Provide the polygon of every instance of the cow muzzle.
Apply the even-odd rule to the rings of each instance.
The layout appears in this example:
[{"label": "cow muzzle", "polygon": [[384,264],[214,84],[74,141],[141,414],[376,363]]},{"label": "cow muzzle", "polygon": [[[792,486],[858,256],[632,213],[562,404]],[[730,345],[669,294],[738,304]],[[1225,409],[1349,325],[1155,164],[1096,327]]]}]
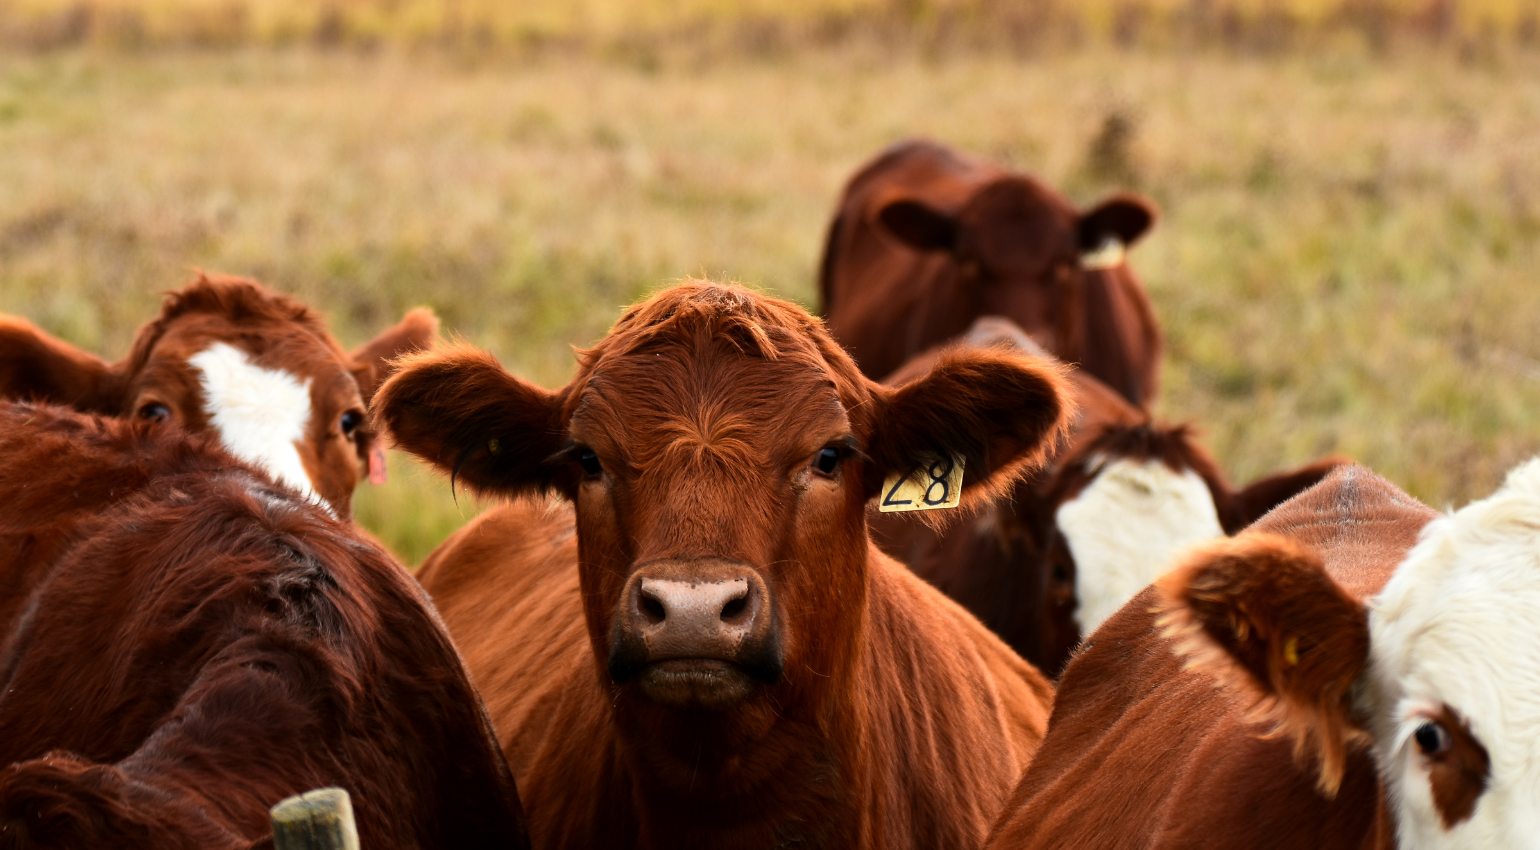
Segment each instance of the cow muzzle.
[{"label": "cow muzzle", "polygon": [[649,698],[665,706],[725,709],[746,700],[759,685],[777,683],[782,677],[784,658],[767,585],[757,571],[745,564],[718,560],[656,561],[635,570],[625,585],[611,643],[608,671],[616,685],[635,681]]}]

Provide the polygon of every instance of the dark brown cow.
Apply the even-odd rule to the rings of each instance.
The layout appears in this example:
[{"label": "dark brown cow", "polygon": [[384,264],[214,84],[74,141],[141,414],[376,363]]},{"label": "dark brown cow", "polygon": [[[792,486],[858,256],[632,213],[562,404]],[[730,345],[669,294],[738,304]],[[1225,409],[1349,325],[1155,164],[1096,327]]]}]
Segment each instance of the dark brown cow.
[{"label": "dark brown cow", "polygon": [[1540,835],[1540,648],[1532,638],[1535,611],[1540,609],[1540,461],[1515,470],[1498,494],[1444,518],[1360,467],[1346,467],[1271,513],[1244,534],[1199,549],[1090,636],[1063,676],[1048,736],[995,832],[991,848],[1533,848]]},{"label": "dark brown cow", "polygon": [[[1332,458],[1258,479],[1238,491],[1185,425],[1159,425],[1085,371],[1071,368],[1064,372],[1077,407],[1068,435],[1048,465],[1016,484],[1011,499],[986,509],[971,521],[938,530],[900,514],[873,514],[873,537],[889,553],[972,612],[1027,660],[1049,673],[1058,673],[1081,638],[1163,572],[1170,558],[1187,545],[1243,529],[1274,506],[1313,485],[1346,459]],[[1021,330],[1007,320],[985,316],[956,345],[1041,352]],[[942,350],[934,350],[911,361],[884,383],[899,386],[923,372]]]},{"label": "dark brown cow", "polygon": [[[976,847],[1034,749],[1052,696],[1048,681],[961,609],[870,545],[863,510],[891,473],[912,471],[930,451],[954,452],[964,463],[963,508],[1002,492],[1036,462],[1064,416],[1055,371],[1012,352],[967,352],[943,356],[924,378],[896,390],[867,381],[817,321],[797,307],[733,286],[691,281],[629,310],[596,347],[581,354],[578,377],[554,393],[517,380],[482,353],[465,348],[408,357],[379,393],[375,412],[399,444],[482,491],[527,498],[483,514],[432,554],[418,576],[433,595],[485,696],[529,811],[536,847]],[[527,500],[537,492],[552,492],[573,505]]]},{"label": "dark brown cow", "polygon": [[174,422],[193,433],[214,432],[233,455],[267,470],[278,479],[345,518],[351,515],[351,497],[362,471],[371,467],[377,481],[384,474],[383,457],[366,420],[366,404],[388,373],[388,361],[400,354],[432,345],[438,322],[427,309],[412,310],[402,321],[349,355],[328,332],[321,316],[289,298],[239,277],[200,275],[192,284],[166,296],[160,315],[140,329],[129,355],[113,365],[49,336],[23,320],[0,315],[0,398],[31,399],[63,404],[85,412]]},{"label": "dark brown cow", "polygon": [[482,707],[452,644],[420,588],[401,567],[321,510],[232,458],[208,436],[190,436],[164,424],[87,416],[57,407],[0,401],[0,710],[0,848],[245,848],[272,846],[268,807],[295,793],[334,784],[350,791],[364,848],[503,848],[527,846],[515,787]]},{"label": "dark brown cow", "polygon": [[1060,359],[1077,364],[1138,406],[1147,406],[1156,393],[1162,341],[1149,296],[1123,259],[1123,252],[1149,229],[1157,215],[1151,202],[1133,195],[1117,195],[1082,213],[1052,188],[1025,174],[1011,172],[929,141],[910,141],[893,146],[859,171],[848,183],[831,224],[821,264],[820,293],[828,327],[870,378],[881,378],[926,349],[958,336],[980,315],[1009,317]]}]

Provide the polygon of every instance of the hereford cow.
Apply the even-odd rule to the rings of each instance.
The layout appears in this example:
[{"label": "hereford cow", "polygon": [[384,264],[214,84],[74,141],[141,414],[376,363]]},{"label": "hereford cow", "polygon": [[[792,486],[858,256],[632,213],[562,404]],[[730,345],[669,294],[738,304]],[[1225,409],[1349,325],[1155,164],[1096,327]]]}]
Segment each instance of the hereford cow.
[{"label": "hereford cow", "polygon": [[[1257,479],[1238,491],[1185,425],[1160,425],[1082,369],[1064,372],[1077,407],[1067,437],[1045,467],[1016,484],[1011,499],[985,509],[973,521],[939,529],[913,520],[906,514],[873,514],[872,529],[879,546],[973,613],[1027,660],[1051,674],[1060,671],[1079,640],[1166,570],[1170,557],[1193,543],[1240,531],[1274,506],[1315,484],[1345,459],[1331,458]],[[980,319],[955,345],[1041,352],[1012,322],[994,316]],[[884,382],[896,387],[923,374],[944,349],[935,349],[911,361]]]},{"label": "hereford cow", "polygon": [[248,279],[200,274],[196,281],[165,298],[160,315],[139,330],[129,355],[113,365],[49,336],[23,320],[0,315],[0,398],[54,402],[86,412],[175,423],[192,432],[216,432],[227,449],[343,517],[350,517],[352,493],[366,467],[377,481],[384,475],[384,456],[367,424],[366,406],[397,355],[433,344],[438,322],[427,309],[412,310],[403,320],[351,354],[343,351],[327,330],[321,315]]},{"label": "hereford cow", "polygon": [[317,507],[229,456],[207,436],[193,436],[159,423],[87,416],[59,407],[0,402],[0,694],[0,848],[247,848],[272,845],[268,808],[289,795],[332,784],[350,791],[363,848],[506,848],[526,845],[515,787],[476,692],[423,592],[398,565]]},{"label": "hereford cow", "polygon": [[1147,406],[1156,393],[1162,341],[1149,296],[1124,260],[1124,251],[1149,229],[1157,215],[1151,202],[1133,195],[1117,195],[1082,213],[1052,188],[1025,174],[1011,172],[929,141],[910,141],[893,146],[859,171],[846,187],[830,228],[820,268],[821,306],[829,328],[869,377],[882,378],[925,349],[956,337],[981,315],[1007,316],[1059,358],[1077,364],[1136,405]]},{"label": "hereford cow", "polygon": [[1347,467],[1280,507],[1239,537],[1200,548],[1091,635],[1064,675],[1047,738],[994,833],[991,848],[1533,848],[1540,839],[1540,646],[1534,639],[1535,612],[1540,610],[1540,461],[1516,469],[1496,495],[1443,518],[1360,467]]},{"label": "hereford cow", "polygon": [[[378,394],[375,414],[399,444],[482,492],[525,498],[481,515],[432,554],[420,572],[483,691],[526,803],[536,847],[976,847],[1036,747],[1052,696],[1047,680],[961,609],[870,545],[863,510],[891,473],[909,473],[941,453],[963,466],[963,510],[1004,491],[1037,461],[1064,418],[1056,371],[1015,353],[970,351],[946,355],[925,377],[897,390],[867,381],[819,323],[796,306],[729,285],[690,281],[629,310],[595,348],[581,353],[578,377],[554,393],[513,378],[486,355],[467,348],[409,356]],[[953,484],[943,473],[931,486],[941,501]],[[566,501],[532,501],[543,492]]]}]

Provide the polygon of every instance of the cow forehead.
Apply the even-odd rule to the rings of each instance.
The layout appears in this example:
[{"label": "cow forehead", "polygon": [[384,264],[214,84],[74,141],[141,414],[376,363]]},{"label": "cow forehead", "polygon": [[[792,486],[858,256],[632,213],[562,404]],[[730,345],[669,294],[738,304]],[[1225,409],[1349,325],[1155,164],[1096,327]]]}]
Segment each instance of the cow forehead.
[{"label": "cow forehead", "polygon": [[247,352],[219,340],[187,359],[199,375],[203,410],[227,449],[242,460],[265,469],[282,483],[330,510],[330,506],[318,495],[297,448],[309,432],[312,415],[311,381],[279,369],[271,369],[258,365]]},{"label": "cow forehead", "polygon": [[330,336],[320,335],[298,322],[273,320],[268,318],[237,320],[218,314],[194,313],[177,317],[166,326],[150,352],[150,361],[189,361],[217,342],[244,352],[252,362],[263,367],[313,379],[323,388],[349,387],[356,392],[356,382],[352,381],[347,356]]},{"label": "cow forehead", "polygon": [[1103,462],[1092,480],[1077,495],[1059,506],[1054,517],[1075,562],[1079,622],[1086,635],[1165,571],[1173,555],[1188,546],[1223,534],[1211,493],[1202,478],[1191,469],[1175,471],[1157,459],[1119,458]]}]

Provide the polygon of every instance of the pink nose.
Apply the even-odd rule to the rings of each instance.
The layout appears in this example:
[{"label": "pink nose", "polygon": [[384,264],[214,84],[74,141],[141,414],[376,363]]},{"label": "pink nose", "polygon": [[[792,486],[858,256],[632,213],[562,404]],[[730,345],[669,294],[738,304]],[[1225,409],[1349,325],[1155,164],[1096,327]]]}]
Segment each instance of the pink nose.
[{"label": "pink nose", "polygon": [[677,660],[726,662],[757,681],[780,680],[782,657],[768,587],[757,571],[747,564],[713,559],[656,561],[640,567],[630,576],[622,593],[609,660],[612,680],[623,684],[648,665]]}]

